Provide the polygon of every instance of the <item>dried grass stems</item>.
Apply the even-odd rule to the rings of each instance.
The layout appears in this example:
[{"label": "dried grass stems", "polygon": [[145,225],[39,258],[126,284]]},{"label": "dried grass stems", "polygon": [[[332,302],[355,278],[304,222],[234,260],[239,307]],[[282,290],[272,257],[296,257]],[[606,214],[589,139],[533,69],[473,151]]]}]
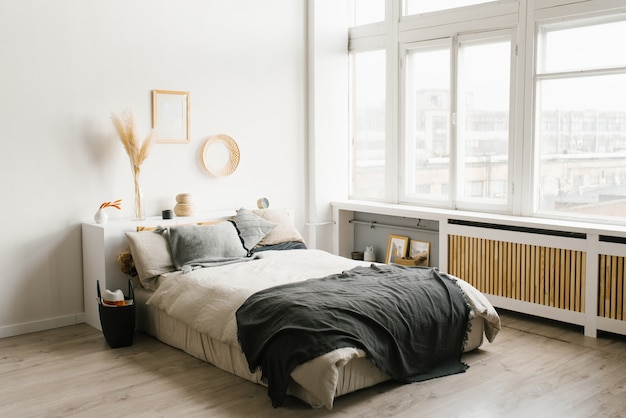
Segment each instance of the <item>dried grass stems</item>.
[{"label": "dried grass stems", "polygon": [[114,114],[112,114],[112,120],[121,141],[129,157],[131,165],[138,170],[146,159],[154,142],[155,134],[154,136],[155,131],[152,129],[143,142],[140,143],[137,137],[134,115],[132,111],[125,111],[121,117]]},{"label": "dried grass stems", "polygon": [[141,193],[139,183],[139,175],[141,170],[141,166],[147,157],[151,148],[155,141],[155,129],[151,130],[145,139],[141,142],[137,139],[135,120],[133,112],[127,109],[121,116],[111,113],[112,121],[125,150],[129,158],[133,174],[135,189],[136,214],[139,219],[144,219],[144,214],[142,204]]}]

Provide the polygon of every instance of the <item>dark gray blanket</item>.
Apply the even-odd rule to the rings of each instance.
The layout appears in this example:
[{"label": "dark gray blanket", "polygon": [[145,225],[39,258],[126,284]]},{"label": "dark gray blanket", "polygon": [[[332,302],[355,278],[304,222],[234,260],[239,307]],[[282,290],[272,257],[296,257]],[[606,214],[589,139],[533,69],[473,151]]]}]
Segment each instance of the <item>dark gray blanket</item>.
[{"label": "dark gray blanket", "polygon": [[280,406],[284,400],[291,373],[296,366],[338,348],[349,347],[361,348],[379,369],[400,382],[415,382],[465,371],[469,367],[460,361],[467,332],[469,309],[458,286],[444,274],[433,268],[413,268],[391,265],[359,267],[343,273],[317,279],[270,288],[252,295],[237,311],[238,338],[252,372],[260,368],[273,405]]}]

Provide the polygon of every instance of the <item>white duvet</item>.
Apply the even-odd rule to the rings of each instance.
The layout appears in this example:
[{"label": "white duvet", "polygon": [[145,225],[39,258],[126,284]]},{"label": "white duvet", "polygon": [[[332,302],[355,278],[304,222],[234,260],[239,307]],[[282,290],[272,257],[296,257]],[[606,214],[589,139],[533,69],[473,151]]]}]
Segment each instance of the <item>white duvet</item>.
[{"label": "white duvet", "polygon": [[[333,255],[323,251],[311,249],[307,250],[269,251],[258,253],[258,259],[240,263],[198,269],[187,273],[175,272],[160,277],[157,289],[147,303],[165,311],[171,316],[196,330],[233,347],[239,347],[235,314],[240,305],[253,293],[269,287],[314,278],[319,278],[344,271],[360,265],[370,265],[370,262],[361,262]],[[292,373],[292,378],[315,398],[310,403],[332,408],[339,368],[354,358],[366,356],[363,351],[355,348],[344,348],[332,352],[299,366]],[[500,328],[499,318],[495,310],[483,295],[468,283],[458,280],[468,303],[472,309],[472,314],[485,318],[485,336],[491,342]]]}]

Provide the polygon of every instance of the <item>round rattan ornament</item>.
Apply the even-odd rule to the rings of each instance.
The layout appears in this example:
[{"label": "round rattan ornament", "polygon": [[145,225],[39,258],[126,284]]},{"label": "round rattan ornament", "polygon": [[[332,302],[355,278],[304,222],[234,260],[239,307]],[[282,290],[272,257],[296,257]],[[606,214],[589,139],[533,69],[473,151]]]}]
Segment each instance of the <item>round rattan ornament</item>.
[{"label": "round rattan ornament", "polygon": [[202,163],[209,173],[217,177],[221,177],[230,175],[237,169],[240,159],[240,153],[239,148],[234,139],[227,135],[222,134],[212,136],[207,139],[202,149],[201,154]]}]

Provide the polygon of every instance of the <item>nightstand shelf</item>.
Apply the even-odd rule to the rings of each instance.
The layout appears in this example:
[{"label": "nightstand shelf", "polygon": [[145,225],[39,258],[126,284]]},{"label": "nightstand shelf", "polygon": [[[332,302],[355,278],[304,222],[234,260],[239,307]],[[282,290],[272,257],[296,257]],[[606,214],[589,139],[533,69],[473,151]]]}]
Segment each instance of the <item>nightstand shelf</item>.
[{"label": "nightstand shelf", "polygon": [[127,289],[129,277],[123,273],[117,262],[117,255],[129,248],[124,234],[128,231],[136,231],[138,226],[167,226],[194,223],[207,220],[226,219],[235,215],[235,210],[225,210],[212,212],[202,213],[192,217],[177,217],[165,220],[160,217],[150,217],[143,221],[123,220],[112,220],[105,224],[87,223],[82,223],[83,276],[85,322],[95,328],[101,330],[98,308],[96,282],[100,282],[101,290]]}]

